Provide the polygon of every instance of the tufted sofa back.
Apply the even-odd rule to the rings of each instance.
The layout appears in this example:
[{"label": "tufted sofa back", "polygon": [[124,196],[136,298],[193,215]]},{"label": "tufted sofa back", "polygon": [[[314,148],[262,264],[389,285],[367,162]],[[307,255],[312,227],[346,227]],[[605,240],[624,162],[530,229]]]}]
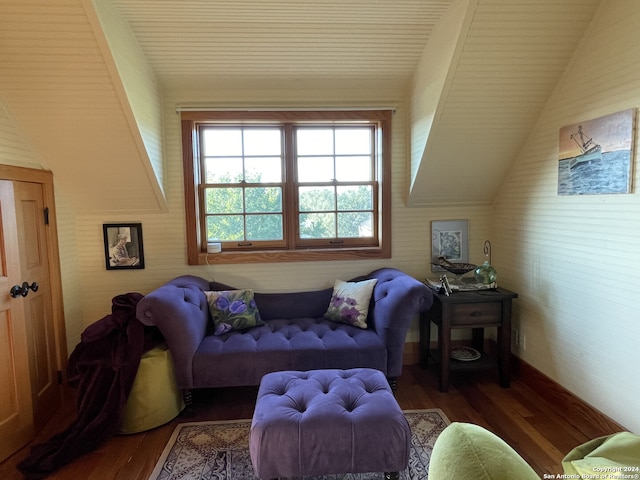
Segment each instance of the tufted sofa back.
[{"label": "tufted sofa back", "polygon": [[326,311],[330,301],[332,292],[332,288],[310,292],[278,293],[271,294],[255,293],[255,300],[261,316],[265,320],[279,319],[312,318],[322,317]]},{"label": "tufted sofa back", "polygon": [[[265,293],[255,292],[254,296],[260,315],[263,320],[281,319],[314,318],[322,317],[327,309],[332,293],[332,288],[328,288],[322,290],[303,292],[277,293]],[[210,282],[208,289],[213,291],[228,290],[239,288],[218,282]]]}]

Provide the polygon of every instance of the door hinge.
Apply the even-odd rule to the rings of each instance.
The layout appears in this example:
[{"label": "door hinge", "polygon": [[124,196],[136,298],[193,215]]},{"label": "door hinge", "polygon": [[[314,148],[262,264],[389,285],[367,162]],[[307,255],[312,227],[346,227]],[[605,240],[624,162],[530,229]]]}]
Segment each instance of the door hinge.
[{"label": "door hinge", "polygon": [[45,225],[49,225],[49,209],[50,208],[46,207],[44,209],[44,221]]},{"label": "door hinge", "polygon": [[62,384],[63,382],[63,372],[60,370],[59,370],[55,373],[57,373],[57,380],[58,384]]}]

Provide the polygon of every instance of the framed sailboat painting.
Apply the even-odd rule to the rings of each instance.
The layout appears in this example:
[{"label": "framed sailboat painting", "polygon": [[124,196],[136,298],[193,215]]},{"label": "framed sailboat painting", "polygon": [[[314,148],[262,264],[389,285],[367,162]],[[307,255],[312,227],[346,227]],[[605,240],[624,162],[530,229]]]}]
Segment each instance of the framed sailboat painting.
[{"label": "framed sailboat painting", "polygon": [[558,195],[612,194],[617,193],[630,193],[632,184],[632,170],[634,154],[635,122],[636,109],[630,109],[560,128],[558,176]]}]

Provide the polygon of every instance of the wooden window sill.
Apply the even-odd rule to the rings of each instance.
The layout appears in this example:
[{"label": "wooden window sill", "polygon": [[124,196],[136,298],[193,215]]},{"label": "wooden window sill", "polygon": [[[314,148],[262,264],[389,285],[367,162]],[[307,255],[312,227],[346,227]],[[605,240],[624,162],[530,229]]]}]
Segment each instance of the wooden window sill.
[{"label": "wooden window sill", "polygon": [[197,265],[216,264],[268,263],[292,262],[315,261],[327,261],[371,259],[391,258],[391,248],[383,248],[373,247],[371,248],[345,249],[336,249],[332,250],[322,249],[314,249],[296,250],[236,252],[204,253],[199,253],[197,259]]}]

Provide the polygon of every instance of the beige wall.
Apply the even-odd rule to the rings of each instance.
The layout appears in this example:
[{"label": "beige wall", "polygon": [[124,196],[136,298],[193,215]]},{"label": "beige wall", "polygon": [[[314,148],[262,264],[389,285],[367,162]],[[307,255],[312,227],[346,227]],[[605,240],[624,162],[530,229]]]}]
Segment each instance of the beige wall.
[{"label": "beige wall", "polygon": [[[638,371],[640,336],[640,297],[637,286],[640,282],[640,195],[628,194],[583,196],[557,196],[558,136],[560,127],[630,108],[638,108],[640,101],[640,46],[637,30],[640,19],[640,4],[635,0],[609,0],[603,2],[584,38],[516,161],[495,205],[494,218],[494,260],[502,281],[521,294],[515,305],[516,325],[526,337],[526,350],[519,349],[518,355],[586,401],[636,433],[640,433],[640,385]],[[639,171],[636,167],[635,182],[638,186]]]},{"label": "beige wall", "polygon": [[0,163],[8,165],[39,169],[43,168],[42,160],[34,150],[30,146],[16,124],[14,119],[11,114],[5,107],[0,98]]}]

